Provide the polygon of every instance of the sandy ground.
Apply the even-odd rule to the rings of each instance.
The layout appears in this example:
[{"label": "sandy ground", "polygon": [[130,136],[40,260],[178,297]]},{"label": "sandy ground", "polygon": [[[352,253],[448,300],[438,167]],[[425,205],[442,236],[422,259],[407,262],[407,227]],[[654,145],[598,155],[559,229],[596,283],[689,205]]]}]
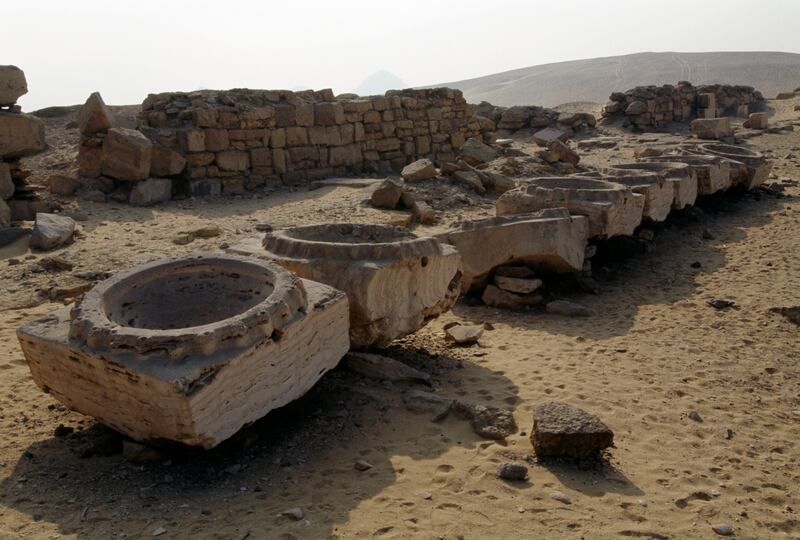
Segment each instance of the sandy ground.
[{"label": "sandy ground", "polygon": [[[404,408],[403,397],[416,386],[363,379],[341,367],[330,373],[304,398],[260,421],[212,451],[171,453],[153,463],[135,464],[122,458],[120,437],[90,419],[66,410],[33,384],[15,337],[16,327],[61,305],[44,300],[38,290],[86,284],[75,272],[111,272],[163,256],[216,249],[255,234],[255,223],[267,222],[275,227],[329,221],[393,222],[399,217],[364,206],[365,190],[339,188],[210,201],[178,201],[150,209],[64,200],[68,211],[86,213],[77,242],[55,252],[75,264],[74,271],[40,272],[41,254],[30,254],[24,240],[0,251],[0,536],[4,538],[244,538],[715,538],[711,524],[729,523],[740,539],[800,538],[800,351],[799,328],[769,308],[800,305],[800,187],[789,185],[783,197],[762,193],[712,200],[695,219],[676,219],[658,228],[647,253],[627,258],[600,276],[600,295],[572,294],[597,313],[589,319],[568,319],[536,313],[512,313],[463,303],[413,336],[394,344],[386,353],[430,373],[436,393],[511,409],[521,431],[503,443],[479,438],[467,423],[451,417],[439,422]],[[533,407],[546,400],[564,400],[599,415],[614,430],[616,446],[602,465],[585,471],[561,462],[536,463],[529,438]],[[749,142],[775,159],[775,178],[800,179],[800,133],[757,136]],[[441,328],[449,321],[491,322],[493,326],[473,348],[448,347]],[[589,165],[628,160],[636,147],[653,143],[654,136],[628,134],[617,149],[582,154]],[[496,478],[498,466],[509,459],[529,462],[529,481],[512,484]],[[221,226],[220,236],[177,247],[171,240],[177,233],[209,224]],[[733,300],[737,308],[719,311],[706,304],[713,297]],[[790,102],[776,103],[778,117],[797,118]],[[278,515],[296,506],[304,511],[300,521]],[[69,151],[69,137],[55,134],[64,157]],[[554,490],[568,494],[571,505],[550,498]],[[354,469],[357,459],[372,464],[367,472]],[[56,436],[59,425],[74,429],[70,435]],[[485,207],[458,216],[485,215]],[[701,422],[687,417],[696,410]]]}]

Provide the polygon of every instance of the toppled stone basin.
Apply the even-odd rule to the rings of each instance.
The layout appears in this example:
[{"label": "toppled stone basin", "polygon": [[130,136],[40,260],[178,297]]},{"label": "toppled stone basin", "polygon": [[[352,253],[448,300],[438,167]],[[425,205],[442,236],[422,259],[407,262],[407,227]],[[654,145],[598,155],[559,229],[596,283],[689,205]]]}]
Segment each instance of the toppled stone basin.
[{"label": "toppled stone basin", "polygon": [[680,163],[688,165],[697,175],[697,196],[706,196],[728,189],[731,185],[730,162],[717,156],[696,154],[674,154],[643,158],[641,163]]},{"label": "toppled stone basin", "polygon": [[138,441],[168,440],[206,448],[213,447],[247,424],[303,395],[325,372],[335,366],[348,349],[347,299],[342,293],[319,283],[300,279],[278,265],[263,260],[227,255],[197,255],[176,259],[157,261],[113,276],[90,290],[71,311],[67,307],[18,329],[18,336],[35,382],[69,408],[91,416]]},{"label": "toppled stone basin", "polygon": [[693,153],[706,154],[718,156],[731,162],[731,180],[734,185],[741,185],[748,189],[752,189],[762,184],[768,179],[771,165],[763,154],[744,147],[720,143],[704,143],[694,146],[687,146],[687,151]]},{"label": "toppled stone basin", "polygon": [[253,243],[236,246],[235,251],[264,254],[302,277],[322,282],[346,293],[349,300],[351,346],[357,348],[383,346],[397,338],[414,332],[442,313],[449,310],[458,298],[461,275],[461,258],[454,247],[441,244],[433,237],[417,237],[404,228],[381,225],[353,224],[344,223],[307,226],[275,231],[265,235],[262,248],[254,249]]},{"label": "toppled stone basin", "polygon": [[644,171],[660,175],[673,189],[673,199],[671,209],[681,209],[694,204],[697,198],[698,186],[697,174],[688,164],[672,162],[639,162],[635,163],[617,164],[612,168],[619,170],[629,170]]},{"label": "toppled stone basin", "polygon": [[518,262],[539,270],[550,272],[561,272],[580,271],[583,266],[589,226],[588,218],[580,215],[572,216],[566,208],[545,209],[539,212],[464,222],[458,227],[436,235],[441,242],[455,246],[461,254],[463,265],[462,291],[473,291],[483,288],[492,271],[502,265]]},{"label": "toppled stone basin", "polygon": [[627,186],[635,193],[642,195],[645,199],[642,217],[655,222],[660,222],[666,219],[671,209],[674,198],[674,189],[671,183],[667,183],[663,176],[656,173],[638,169],[609,167],[602,170],[603,179]]},{"label": "toppled stone basin", "polygon": [[618,235],[631,235],[641,222],[645,203],[644,196],[636,193],[622,184],[601,179],[575,176],[565,177],[543,177],[521,180],[519,187],[503,194],[496,202],[496,215],[501,216],[533,212],[547,208],[567,208],[571,214],[587,216],[589,223],[589,237],[606,238]]}]

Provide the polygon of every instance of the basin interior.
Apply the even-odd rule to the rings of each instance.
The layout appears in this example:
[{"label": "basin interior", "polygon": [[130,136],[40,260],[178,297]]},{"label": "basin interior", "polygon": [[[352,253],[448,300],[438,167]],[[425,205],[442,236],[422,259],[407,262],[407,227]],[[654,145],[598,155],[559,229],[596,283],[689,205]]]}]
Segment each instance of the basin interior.
[{"label": "basin interior", "polygon": [[418,239],[415,235],[406,229],[399,227],[376,225],[346,224],[325,224],[321,225],[300,227],[287,230],[285,234],[290,238],[303,241],[329,243],[362,244],[391,243]]},{"label": "basin interior", "polygon": [[712,143],[708,143],[701,145],[701,148],[706,151],[718,154],[736,155],[746,157],[759,157],[759,154],[747,148],[724,144]]},{"label": "basin interior", "polygon": [[660,173],[665,173],[685,171],[689,168],[687,164],[675,162],[664,161],[660,162],[644,162],[620,164],[615,164],[612,168],[628,170],[638,170],[655,172]]},{"label": "basin interior", "polygon": [[611,190],[618,190],[620,186],[617,186],[604,180],[581,177],[543,177],[541,178],[533,178],[526,181],[527,185],[548,189]]},{"label": "basin interior", "polygon": [[159,330],[180,329],[201,326],[231,318],[243,313],[268,298],[274,289],[272,278],[258,267],[224,267],[206,263],[172,268],[167,271],[152,272],[141,275],[135,274],[120,282],[106,293],[104,303],[107,317],[118,325],[144,329]]}]

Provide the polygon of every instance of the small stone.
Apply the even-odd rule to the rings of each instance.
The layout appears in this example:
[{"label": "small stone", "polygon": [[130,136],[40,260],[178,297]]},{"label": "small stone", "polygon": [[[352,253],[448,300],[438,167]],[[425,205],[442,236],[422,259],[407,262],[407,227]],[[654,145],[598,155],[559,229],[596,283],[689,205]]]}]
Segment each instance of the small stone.
[{"label": "small stone", "polygon": [[537,290],[543,283],[541,279],[527,279],[502,276],[495,275],[494,280],[496,286],[508,292],[523,294],[529,294]]},{"label": "small stone", "polygon": [[687,417],[696,422],[703,422],[702,418],[698,412],[694,410],[690,411]]},{"label": "small stone", "polygon": [[266,222],[262,222],[255,225],[255,230],[261,232],[271,232],[273,229],[272,225]]},{"label": "small stone", "polygon": [[531,439],[538,458],[564,456],[580,459],[595,457],[603,450],[613,446],[614,432],[596,416],[566,403],[560,402],[549,402],[538,405],[535,409]]},{"label": "small stone", "polygon": [[189,234],[182,234],[173,238],[173,243],[177,245],[186,245],[190,243],[194,240],[193,236]]},{"label": "small stone", "polygon": [[701,263],[697,261],[690,263],[690,267],[695,268],[701,268]]},{"label": "small stone", "polygon": [[352,351],[345,357],[346,364],[349,369],[364,376],[376,379],[390,381],[405,381],[430,383],[430,375],[389,357],[370,353]]},{"label": "small stone", "polygon": [[729,440],[733,438],[734,433],[731,429],[727,428],[723,428],[722,431],[722,435],[724,439]]},{"label": "small stone", "polygon": [[165,534],[168,530],[163,527],[158,527],[152,531],[151,536],[159,536]]},{"label": "small stone", "polygon": [[54,437],[64,437],[74,432],[74,427],[64,426],[63,424],[59,424],[54,431]]},{"label": "small stone", "polygon": [[481,299],[486,305],[509,310],[522,310],[530,306],[539,304],[543,301],[543,297],[538,294],[531,294],[525,295],[508,292],[494,285],[488,285],[482,294]]},{"label": "small stone", "polygon": [[357,460],[354,465],[354,468],[359,471],[366,471],[372,468],[372,465],[366,461],[362,460]]},{"label": "small stone", "polygon": [[702,235],[701,235],[704,240],[709,240],[714,239],[714,237],[712,233],[706,229],[702,231]]},{"label": "small stone", "polygon": [[645,499],[640,499],[639,501],[638,499],[638,504],[642,507],[648,507],[648,501],[644,500]]},{"label": "small stone", "polygon": [[712,490],[710,493],[712,497],[719,497],[721,496],[721,492],[718,490]]},{"label": "small stone", "polygon": [[720,310],[736,306],[735,305],[735,302],[723,299],[714,299],[709,301],[708,300],[708,304],[716,309]]},{"label": "small stone", "polygon": [[471,165],[477,165],[491,161],[497,157],[497,152],[493,149],[479,140],[478,138],[472,137],[465,142],[461,149],[461,154],[464,160]]},{"label": "small stone", "polygon": [[221,228],[217,225],[209,225],[193,230],[190,234],[195,238],[210,238],[219,236],[221,233]]},{"label": "small stone", "polygon": [[475,343],[483,334],[484,330],[481,326],[475,325],[459,325],[448,327],[445,331],[447,340],[459,344],[464,344]]},{"label": "small stone", "polygon": [[402,170],[401,175],[404,180],[408,182],[413,182],[425,180],[436,177],[436,170],[433,163],[428,159],[420,159],[406,166]]},{"label": "small stone", "polygon": [[559,491],[557,491],[550,493],[550,497],[555,500],[564,504],[571,504],[572,502],[570,497],[564,493]]},{"label": "small stone", "polygon": [[298,521],[304,518],[304,512],[300,507],[295,507],[284,511],[281,514],[281,516],[288,517],[296,521]]},{"label": "small stone", "polygon": [[712,525],[712,529],[716,534],[724,536],[730,536],[734,534],[733,529],[731,525],[724,523]]},{"label": "small stone", "polygon": [[550,314],[571,317],[588,317],[592,315],[592,311],[587,307],[577,303],[563,300],[557,300],[548,303],[546,306],[546,311]]},{"label": "small stone", "polygon": [[638,232],[637,236],[642,240],[647,241],[653,241],[654,239],[654,233],[652,230],[648,229],[640,229]]},{"label": "small stone", "polygon": [[31,236],[30,243],[31,247],[44,250],[53,249],[62,245],[70,240],[74,233],[76,225],[75,221],[71,218],[54,214],[44,213],[37,213],[34,227]]},{"label": "small stone", "polygon": [[416,493],[417,496],[423,499],[427,500],[431,500],[432,498],[432,493],[425,491],[421,491]]},{"label": "small stone", "polygon": [[499,477],[505,480],[512,481],[520,481],[525,480],[528,474],[528,467],[522,463],[516,462],[506,462],[500,466],[498,473]]},{"label": "small stone", "polygon": [[403,192],[403,179],[387,178],[374,190],[370,198],[371,205],[376,208],[393,209],[397,207]]}]

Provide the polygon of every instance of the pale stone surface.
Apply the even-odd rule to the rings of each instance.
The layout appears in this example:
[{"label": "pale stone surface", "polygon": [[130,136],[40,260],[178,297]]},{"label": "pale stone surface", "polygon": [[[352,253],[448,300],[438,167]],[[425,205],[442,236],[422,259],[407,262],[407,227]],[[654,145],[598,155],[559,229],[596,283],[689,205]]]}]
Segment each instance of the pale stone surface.
[{"label": "pale stone surface", "polygon": [[764,155],[745,147],[719,143],[702,143],[693,147],[687,146],[683,147],[689,152],[717,156],[730,162],[731,181],[733,185],[741,185],[748,189],[753,189],[762,184],[768,179],[771,168],[771,164]]},{"label": "pale stone surface", "polygon": [[612,446],[614,434],[598,417],[571,405],[561,402],[548,402],[537,406],[534,412],[531,440],[538,458],[557,457],[589,458],[595,456],[605,449]]},{"label": "pale stone surface", "polygon": [[[19,328],[18,336],[35,382],[71,409],[91,416],[137,441],[167,440],[205,448],[214,447],[245,425],[305,394],[325,372],[337,365],[348,349],[347,299],[343,293],[321,284],[301,279],[267,261],[223,255],[205,255],[152,263],[115,276],[90,290],[71,312],[68,307]],[[241,289],[248,289],[248,295],[238,294]],[[161,309],[167,302],[171,309]]]},{"label": "pale stone surface", "polygon": [[149,178],[135,184],[131,191],[129,198],[129,202],[133,205],[138,206],[148,206],[170,200],[172,193],[172,180],[165,178]]},{"label": "pale stone surface", "polygon": [[0,158],[12,158],[33,155],[45,149],[45,125],[40,119],[30,115],[0,111]]},{"label": "pale stone surface", "polygon": [[484,330],[482,326],[476,325],[467,325],[455,324],[445,328],[445,336],[448,341],[458,344],[465,344],[477,342],[483,334]]},{"label": "pale stone surface", "polygon": [[102,162],[101,166],[102,174],[124,181],[135,181],[142,180],[148,177],[150,173],[152,150],[152,142],[140,132],[135,130],[123,128],[111,128],[104,139],[102,149]]},{"label": "pale stone surface", "polygon": [[582,270],[588,234],[588,222],[584,216],[570,216],[566,209],[558,208],[520,215],[485,219],[466,222],[458,227],[436,235],[441,242],[455,246],[461,255],[463,263],[462,290],[466,292],[482,287],[489,277],[492,270],[508,263],[517,262],[555,272],[568,272]]},{"label": "pale stone surface", "polygon": [[420,181],[436,177],[436,170],[432,161],[426,158],[423,158],[412,163],[406,166],[402,169],[401,176],[405,181],[410,182]]},{"label": "pale stone surface", "polygon": [[710,195],[728,189],[731,185],[730,162],[716,156],[697,154],[671,154],[654,157],[649,157],[642,160],[643,163],[682,163],[687,165],[697,174],[697,192],[698,196]]},{"label": "pale stone surface", "polygon": [[673,196],[672,209],[681,209],[694,204],[698,194],[698,181],[696,171],[689,165],[684,163],[670,162],[636,162],[638,163],[617,164],[613,167],[617,169],[627,169],[649,171],[660,175],[667,183],[672,185],[673,189]]},{"label": "pale stone surface", "polygon": [[700,139],[718,139],[732,135],[732,131],[729,117],[723,117],[721,118],[702,118],[696,119],[691,122],[691,129],[693,134]]},{"label": "pale stone surface", "polygon": [[88,136],[98,132],[104,132],[111,128],[113,124],[113,118],[112,114],[105,104],[102,98],[98,92],[94,92],[89,97],[85,103],[81,108],[77,116],[77,121],[81,134]]},{"label": "pale stone surface", "polygon": [[503,194],[496,202],[496,214],[501,216],[525,213],[550,208],[567,208],[571,214],[587,216],[589,224],[589,237],[605,238],[620,235],[631,235],[641,222],[644,208],[644,196],[634,192],[624,185],[599,179],[583,177],[543,177],[523,180],[520,186]]},{"label": "pale stone surface", "polygon": [[461,258],[455,249],[430,237],[417,237],[404,228],[376,225],[346,224],[329,224],[294,228],[270,232],[264,236],[262,247],[245,242],[231,249],[235,252],[269,257],[300,276],[325,283],[348,294],[350,309],[350,339],[353,347],[360,348],[385,345],[394,339],[414,332],[442,313],[450,309],[458,297],[461,274]]},{"label": "pale stone surface", "polygon": [[613,182],[627,186],[635,193],[641,194],[645,200],[642,217],[657,222],[664,221],[670,213],[674,199],[674,188],[672,184],[667,182],[664,177],[657,173],[643,170],[610,167],[602,169],[605,178]]},{"label": "pale stone surface", "polygon": [[72,218],[48,213],[37,213],[35,222],[30,241],[31,247],[44,250],[53,249],[65,243],[70,240],[75,230],[76,223]]},{"label": "pale stone surface", "polygon": [[28,89],[26,79],[23,71],[17,67],[12,65],[4,65],[0,67],[0,106],[8,106],[13,105],[17,102],[18,98],[27,93]]}]

